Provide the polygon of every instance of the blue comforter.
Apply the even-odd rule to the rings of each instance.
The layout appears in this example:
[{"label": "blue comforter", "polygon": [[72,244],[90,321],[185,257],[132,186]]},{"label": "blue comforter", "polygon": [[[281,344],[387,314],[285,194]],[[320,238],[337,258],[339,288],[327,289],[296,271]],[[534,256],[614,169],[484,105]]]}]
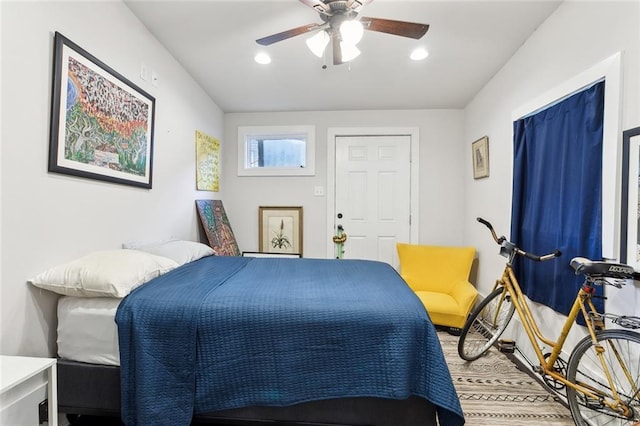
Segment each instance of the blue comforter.
[{"label": "blue comforter", "polygon": [[437,405],[440,425],[463,425],[462,412],[433,326],[422,304],[395,271],[387,264],[373,261],[226,257],[208,257],[176,269],[138,288],[122,301],[117,312],[121,365],[122,413],[125,425],[188,425],[193,414],[250,406],[283,406],[319,399],[362,396],[405,399],[413,395],[423,397]]}]

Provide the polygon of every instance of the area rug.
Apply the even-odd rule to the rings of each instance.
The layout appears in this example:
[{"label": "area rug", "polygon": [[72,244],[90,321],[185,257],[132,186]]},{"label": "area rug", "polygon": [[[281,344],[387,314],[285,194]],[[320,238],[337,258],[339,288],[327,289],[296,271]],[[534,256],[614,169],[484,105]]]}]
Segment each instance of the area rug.
[{"label": "area rug", "polygon": [[554,395],[550,393],[534,378],[522,370],[504,354],[493,348],[484,356],[473,362],[466,362],[458,356],[457,350],[458,338],[444,331],[439,331],[438,334],[466,420],[465,426],[483,426],[574,425],[570,412]]}]

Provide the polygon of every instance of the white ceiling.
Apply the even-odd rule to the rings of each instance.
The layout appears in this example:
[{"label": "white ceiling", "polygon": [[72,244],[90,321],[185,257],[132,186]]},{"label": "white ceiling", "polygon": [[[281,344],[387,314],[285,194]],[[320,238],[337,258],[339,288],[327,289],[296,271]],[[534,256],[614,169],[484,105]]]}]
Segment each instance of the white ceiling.
[{"label": "white ceiling", "polygon": [[[358,15],[430,24],[430,29],[420,41],[367,30],[358,46],[363,53],[351,63],[334,66],[328,54],[326,69],[321,68],[324,62],[309,51],[304,41],[312,34],[297,36],[266,47],[256,44],[256,39],[306,24],[323,22],[315,11],[296,0],[223,1],[219,0],[124,0],[128,7],[203,88],[223,111],[227,112],[463,108],[506,62],[537,28],[561,4],[559,0],[518,0],[420,1],[376,0],[364,7]],[[425,46],[431,55],[421,63],[412,61],[407,57],[415,46]],[[273,57],[270,65],[259,65],[252,59],[261,50]]]}]

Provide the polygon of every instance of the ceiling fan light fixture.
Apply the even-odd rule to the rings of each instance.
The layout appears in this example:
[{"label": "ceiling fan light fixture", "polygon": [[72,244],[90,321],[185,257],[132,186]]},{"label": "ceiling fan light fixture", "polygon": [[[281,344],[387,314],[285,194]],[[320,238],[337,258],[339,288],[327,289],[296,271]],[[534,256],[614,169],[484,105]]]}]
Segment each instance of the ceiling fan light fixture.
[{"label": "ceiling fan light fixture", "polygon": [[330,36],[327,32],[323,30],[318,32],[318,33],[311,37],[306,40],[306,44],[313,54],[320,58],[323,58],[324,51],[330,40]]},{"label": "ceiling fan light fixture", "polygon": [[354,59],[360,55],[360,50],[353,44],[342,41],[340,45],[342,56],[342,62],[348,62]]},{"label": "ceiling fan light fixture", "polygon": [[[323,22],[303,25],[260,38],[255,41],[260,45],[266,46],[300,35],[318,33],[306,40],[307,45],[314,55],[322,59],[325,57],[327,47],[330,41],[333,55],[333,64],[338,65],[352,60],[360,55],[360,51],[356,46],[361,40],[365,30],[399,36],[417,40],[423,37],[429,29],[429,25],[420,23],[380,18],[366,17],[357,18],[361,8],[374,0],[298,0],[304,4],[316,10],[320,15]],[[325,64],[322,69],[327,69]]]},{"label": "ceiling fan light fixture", "polygon": [[254,58],[255,62],[257,62],[259,64],[265,65],[271,63],[271,59],[269,55],[263,52],[259,52]]},{"label": "ceiling fan light fixture", "polygon": [[350,44],[354,46],[362,39],[364,31],[362,23],[358,20],[354,19],[355,20],[346,20],[340,24],[340,33],[342,41],[346,43]]},{"label": "ceiling fan light fixture", "polygon": [[415,61],[418,61],[426,59],[429,55],[429,52],[424,48],[419,47],[413,50],[410,55],[410,58]]}]

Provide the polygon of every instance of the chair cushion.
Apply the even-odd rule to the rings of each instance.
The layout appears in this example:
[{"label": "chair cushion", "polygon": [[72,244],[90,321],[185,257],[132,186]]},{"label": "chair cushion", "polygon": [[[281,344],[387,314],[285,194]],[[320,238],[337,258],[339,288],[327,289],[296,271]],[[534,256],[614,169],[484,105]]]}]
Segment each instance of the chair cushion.
[{"label": "chair cushion", "polygon": [[468,312],[468,306],[460,306],[456,300],[448,294],[424,291],[415,291],[416,295],[420,298],[430,316],[433,323],[439,325],[461,328],[464,326]]}]

